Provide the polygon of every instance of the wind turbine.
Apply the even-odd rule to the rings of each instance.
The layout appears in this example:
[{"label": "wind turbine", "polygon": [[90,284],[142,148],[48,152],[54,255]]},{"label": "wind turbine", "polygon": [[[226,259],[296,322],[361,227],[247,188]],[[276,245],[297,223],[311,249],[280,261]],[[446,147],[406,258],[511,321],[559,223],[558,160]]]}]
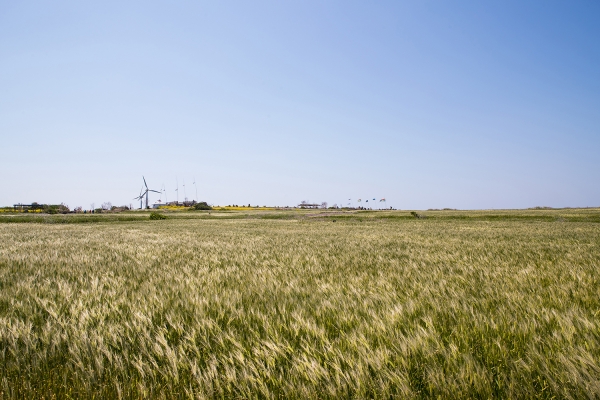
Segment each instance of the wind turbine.
[{"label": "wind turbine", "polygon": [[164,193],[165,197],[165,203],[163,204],[167,204],[167,197],[166,193],[165,186],[163,183],[160,188],[160,196],[158,202],[162,204],[162,196]]},{"label": "wind turbine", "polygon": [[195,178],[194,176],[194,180],[193,184],[195,188],[196,195],[196,199],[194,199],[198,202],[197,186],[196,185]]},{"label": "wind turbine", "polygon": [[[161,193],[161,192],[154,190],[149,189],[145,180],[145,177],[143,177],[144,184],[146,190],[142,193],[140,195],[137,199],[140,199],[140,205],[142,205],[142,200],[144,197],[145,195],[146,207],[147,208],[149,208],[149,204],[148,193],[150,192]],[[144,188],[144,187],[142,187],[142,192]]]},{"label": "wind turbine", "polygon": [[142,201],[143,197],[142,195],[143,189],[143,185],[140,191],[140,193],[138,197],[134,198],[134,200],[138,200],[139,198],[140,202],[140,209],[144,208],[143,207],[143,199]]}]

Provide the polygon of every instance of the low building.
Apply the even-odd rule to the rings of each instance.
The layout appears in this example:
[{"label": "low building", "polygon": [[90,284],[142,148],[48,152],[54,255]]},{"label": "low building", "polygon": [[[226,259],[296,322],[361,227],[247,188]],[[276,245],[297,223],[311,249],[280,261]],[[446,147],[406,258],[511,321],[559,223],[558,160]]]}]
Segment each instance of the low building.
[{"label": "low building", "polygon": [[322,205],[318,204],[302,203],[297,206],[298,208],[302,208],[317,209],[321,207],[321,206]]},{"label": "low building", "polygon": [[157,209],[161,207],[162,206],[168,205],[164,203],[163,204],[160,200],[156,202],[157,203],[152,204],[152,208],[155,209]]}]

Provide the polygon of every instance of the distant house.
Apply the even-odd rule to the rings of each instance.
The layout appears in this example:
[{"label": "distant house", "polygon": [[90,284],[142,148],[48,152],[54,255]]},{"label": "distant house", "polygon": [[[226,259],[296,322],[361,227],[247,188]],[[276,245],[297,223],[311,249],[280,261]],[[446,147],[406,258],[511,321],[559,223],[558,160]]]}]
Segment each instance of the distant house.
[{"label": "distant house", "polygon": [[24,204],[18,203],[20,204],[14,204],[13,207],[15,211],[37,210],[43,210],[45,205],[36,203],[35,202],[31,204]]},{"label": "distant house", "polygon": [[321,207],[321,205],[320,204],[302,203],[297,206],[299,208],[317,209]]},{"label": "distant house", "polygon": [[168,204],[162,203],[159,199],[156,203],[152,204],[152,208],[154,209],[158,209],[159,207],[167,205]]}]

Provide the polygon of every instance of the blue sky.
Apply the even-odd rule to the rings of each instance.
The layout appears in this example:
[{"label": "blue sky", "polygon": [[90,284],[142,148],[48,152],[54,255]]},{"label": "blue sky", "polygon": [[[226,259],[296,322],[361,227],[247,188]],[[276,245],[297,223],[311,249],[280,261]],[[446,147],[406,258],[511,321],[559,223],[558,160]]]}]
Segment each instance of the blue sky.
[{"label": "blue sky", "polygon": [[182,201],[184,180],[188,199],[195,198],[194,177],[200,199],[214,204],[293,205],[301,201],[347,203],[348,199],[387,198],[387,205],[403,209],[452,208],[519,208],[537,206],[599,206],[600,198],[600,3],[592,1],[414,2],[383,1],[257,2],[22,2],[0,1],[0,206],[21,202],[60,203],[87,208],[109,201],[116,205],[134,203],[144,175],[152,188],[166,187],[168,200],[175,200],[177,179]]}]

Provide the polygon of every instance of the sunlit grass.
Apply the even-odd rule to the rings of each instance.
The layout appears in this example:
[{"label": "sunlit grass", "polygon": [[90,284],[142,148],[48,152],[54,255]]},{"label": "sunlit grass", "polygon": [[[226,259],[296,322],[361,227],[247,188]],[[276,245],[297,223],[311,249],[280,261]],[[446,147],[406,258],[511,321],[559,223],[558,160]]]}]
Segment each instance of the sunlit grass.
[{"label": "sunlit grass", "polygon": [[315,211],[306,212],[174,213],[166,220],[150,221],[147,214],[133,212],[134,221],[107,219],[92,224],[24,223],[0,224],[0,398],[84,397],[313,398],[424,397],[579,398],[600,397],[600,227],[598,210],[456,212],[452,211],[421,212],[426,218],[411,218],[409,212],[334,213]]}]

